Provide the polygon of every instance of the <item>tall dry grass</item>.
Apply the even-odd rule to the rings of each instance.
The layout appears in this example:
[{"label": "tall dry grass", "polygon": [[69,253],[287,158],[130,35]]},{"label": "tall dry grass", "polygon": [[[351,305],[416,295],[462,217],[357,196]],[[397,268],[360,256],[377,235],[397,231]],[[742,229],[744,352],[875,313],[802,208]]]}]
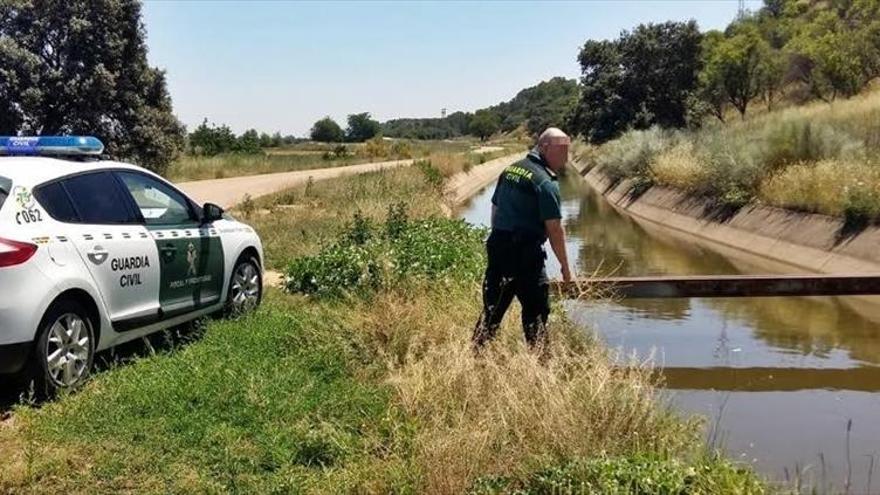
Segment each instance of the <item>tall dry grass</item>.
[{"label": "tall dry grass", "polygon": [[436,297],[437,288],[410,289],[407,293],[384,293],[356,308],[353,326],[384,367],[385,380],[393,387],[395,404],[416,428],[411,443],[411,464],[417,475],[419,493],[464,493],[480,479],[499,477],[525,479],[539,469],[575,459],[651,454],[687,458],[700,453],[698,424],[677,418],[655,393],[655,381],[646,362],[620,367],[598,343],[563,317],[558,307],[551,318],[551,345],[542,354],[528,349],[523,342],[517,311],[512,309],[496,340],[479,355],[474,355],[469,338],[479,312],[479,285],[443,287],[444,297]]},{"label": "tall dry grass", "polygon": [[696,191],[708,180],[709,170],[696,154],[694,143],[687,141],[683,141],[675,145],[663,150],[651,161],[650,171],[654,179],[659,183],[686,190]]},{"label": "tall dry grass", "polygon": [[872,218],[880,215],[880,165],[866,161],[846,162],[835,160],[824,160],[817,163],[804,163],[790,166],[771,176],[762,183],[758,196],[766,203],[777,206],[796,209],[809,212],[822,213],[838,216],[851,216],[861,214]]}]

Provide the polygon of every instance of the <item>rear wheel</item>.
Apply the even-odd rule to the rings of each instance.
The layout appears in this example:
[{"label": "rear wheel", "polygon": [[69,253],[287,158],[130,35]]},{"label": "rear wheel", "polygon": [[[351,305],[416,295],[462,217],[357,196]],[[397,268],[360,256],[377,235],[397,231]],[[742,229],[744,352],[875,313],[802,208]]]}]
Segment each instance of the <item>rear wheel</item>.
[{"label": "rear wheel", "polygon": [[229,312],[234,315],[246,313],[258,307],[261,301],[262,295],[262,277],[258,262],[253,256],[243,256],[237,262],[233,270],[230,282],[227,303],[227,307]]},{"label": "rear wheel", "polygon": [[96,342],[93,323],[82,306],[72,301],[59,301],[51,306],[44,316],[40,324],[33,356],[30,363],[29,379],[33,381],[36,394],[44,396],[51,396],[63,389],[74,389],[82,385],[89,377],[94,359]]}]

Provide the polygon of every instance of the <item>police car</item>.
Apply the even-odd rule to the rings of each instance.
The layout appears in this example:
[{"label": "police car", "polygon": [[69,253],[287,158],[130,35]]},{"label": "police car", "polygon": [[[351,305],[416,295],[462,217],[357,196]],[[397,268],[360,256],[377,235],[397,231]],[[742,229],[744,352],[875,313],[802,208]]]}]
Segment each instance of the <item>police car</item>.
[{"label": "police car", "polygon": [[0,377],[24,373],[43,394],[80,385],[88,376],[97,351],[218,311],[245,311],[259,305],[262,294],[262,243],[253,229],[227,216],[219,206],[209,203],[200,206],[161,177],[142,168],[101,158],[103,144],[94,137],[0,137]]}]

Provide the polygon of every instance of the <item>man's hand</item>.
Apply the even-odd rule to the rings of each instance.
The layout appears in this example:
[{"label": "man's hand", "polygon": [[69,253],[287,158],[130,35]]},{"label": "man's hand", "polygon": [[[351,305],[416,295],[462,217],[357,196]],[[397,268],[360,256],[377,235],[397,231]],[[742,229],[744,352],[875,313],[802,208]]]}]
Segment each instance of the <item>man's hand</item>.
[{"label": "man's hand", "polygon": [[545,229],[553,251],[561,266],[563,282],[571,282],[572,278],[567,256],[565,244],[565,234],[560,219],[545,220]]},{"label": "man's hand", "polygon": [[568,267],[569,266],[563,265],[562,272],[562,276],[563,282],[567,283],[572,281],[572,278],[571,273]]}]

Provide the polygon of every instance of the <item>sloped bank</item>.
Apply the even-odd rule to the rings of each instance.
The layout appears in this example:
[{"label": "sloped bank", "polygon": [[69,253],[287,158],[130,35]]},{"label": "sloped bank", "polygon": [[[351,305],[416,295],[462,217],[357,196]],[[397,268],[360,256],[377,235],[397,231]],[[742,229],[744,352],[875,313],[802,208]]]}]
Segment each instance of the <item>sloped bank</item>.
[{"label": "sloped bank", "polygon": [[[591,188],[599,193],[616,209],[626,214],[652,235],[699,243],[731,259],[742,271],[751,272],[801,273],[806,272],[847,274],[880,273],[880,227],[869,226],[857,232],[848,233],[843,219],[822,215],[796,212],[768,206],[748,205],[736,211],[724,211],[708,199],[691,196],[673,188],[654,186],[638,195],[633,194],[630,180],[615,182],[596,168],[587,170],[584,165],[575,163],[575,167]],[[854,307],[869,316],[880,318],[880,296],[845,298]]]}]

